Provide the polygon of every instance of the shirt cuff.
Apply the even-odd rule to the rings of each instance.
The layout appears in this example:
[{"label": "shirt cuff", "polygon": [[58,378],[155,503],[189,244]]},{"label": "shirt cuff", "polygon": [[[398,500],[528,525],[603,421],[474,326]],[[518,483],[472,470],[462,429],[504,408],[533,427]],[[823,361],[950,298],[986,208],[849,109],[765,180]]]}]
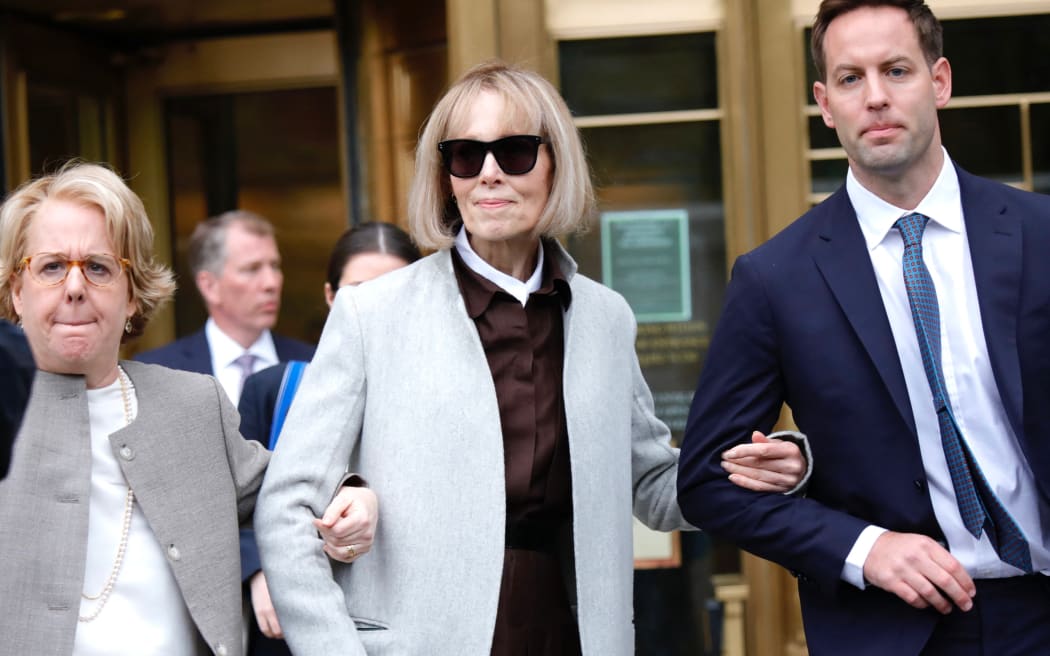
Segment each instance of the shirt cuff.
[{"label": "shirt cuff", "polygon": [[769,439],[773,439],[792,442],[796,444],[804,456],[806,463],[806,470],[801,480],[791,489],[783,493],[789,496],[794,495],[805,490],[808,485],[810,479],[813,471],[813,458],[811,448],[806,435],[797,431],[786,430],[772,433],[766,436]]},{"label": "shirt cuff", "polygon": [[887,529],[872,525],[869,525],[861,532],[847,557],[842,570],[841,578],[859,589],[864,590],[868,584],[864,581],[863,566],[875,542],[882,534],[886,533]]}]

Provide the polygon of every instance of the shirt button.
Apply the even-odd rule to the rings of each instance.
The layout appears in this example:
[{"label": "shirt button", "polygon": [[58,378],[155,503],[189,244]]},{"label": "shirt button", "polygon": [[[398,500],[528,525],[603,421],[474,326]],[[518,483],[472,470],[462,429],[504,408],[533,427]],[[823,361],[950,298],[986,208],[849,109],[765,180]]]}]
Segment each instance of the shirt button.
[{"label": "shirt button", "polygon": [[216,646],[215,653],[219,656],[225,656],[229,653],[225,645],[220,643]]},{"label": "shirt button", "polygon": [[134,459],[134,451],[130,446],[125,445],[120,449],[119,453],[121,457],[125,460],[129,461]]},{"label": "shirt button", "polygon": [[181,556],[180,552],[176,546],[173,544],[168,547],[168,554],[171,560],[177,561],[180,560]]}]

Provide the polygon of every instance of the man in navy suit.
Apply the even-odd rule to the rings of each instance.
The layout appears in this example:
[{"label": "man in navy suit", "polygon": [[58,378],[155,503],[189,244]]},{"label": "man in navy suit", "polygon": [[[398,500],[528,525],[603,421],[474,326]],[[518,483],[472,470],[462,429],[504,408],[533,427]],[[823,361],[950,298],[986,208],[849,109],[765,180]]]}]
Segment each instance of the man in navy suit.
[{"label": "man in navy suit", "polygon": [[207,308],[209,318],[202,330],[162,347],[137,355],[138,360],[180,369],[215,375],[234,403],[238,401],[244,378],[254,372],[287,360],[310,360],[315,348],[303,342],[274,334],[270,331],[278,316],[283,279],[281,263],[272,225],[261,216],[242,210],[236,210],[207,219],[196,227],[190,241],[189,259],[195,282]]},{"label": "man in navy suit", "polygon": [[[973,176],[954,165],[942,147],[937,114],[951,96],[951,68],[941,52],[941,26],[921,0],[823,0],[814,26],[815,96],[826,125],[836,130],[850,165],[846,185],[765,244],[738,259],[692,407],[681,453],[678,498],[687,519],[795,572],[809,647],[811,655],[1043,654],[1050,641],[1050,406],[1050,199]],[[748,440],[753,426],[772,429],[785,402],[811,444],[815,466],[806,497],[747,492],[729,483],[719,462],[721,453]]]}]

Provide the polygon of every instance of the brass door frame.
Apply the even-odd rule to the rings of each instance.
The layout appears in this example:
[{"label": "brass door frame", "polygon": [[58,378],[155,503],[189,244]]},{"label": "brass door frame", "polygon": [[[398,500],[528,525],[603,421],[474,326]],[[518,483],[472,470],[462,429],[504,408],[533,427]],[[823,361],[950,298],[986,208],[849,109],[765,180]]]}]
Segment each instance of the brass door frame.
[{"label": "brass door frame", "polygon": [[[336,34],[330,30],[272,35],[236,37],[177,43],[163,47],[147,59],[145,55],[129,67],[126,84],[128,151],[128,173],[132,187],[144,201],[155,231],[155,251],[159,259],[171,265],[172,238],[163,106],[166,98],[182,95],[272,90],[323,85],[337,85],[339,80]],[[167,306],[153,321],[137,345],[141,350],[167,343],[176,337],[173,307]]]}]

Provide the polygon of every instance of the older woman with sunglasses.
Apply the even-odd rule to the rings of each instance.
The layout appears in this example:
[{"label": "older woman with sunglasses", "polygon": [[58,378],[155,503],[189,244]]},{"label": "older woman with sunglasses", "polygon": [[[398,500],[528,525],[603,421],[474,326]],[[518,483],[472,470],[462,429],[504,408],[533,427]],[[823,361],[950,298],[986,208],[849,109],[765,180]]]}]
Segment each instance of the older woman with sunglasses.
[{"label": "older woman with sunglasses", "polygon": [[[404,269],[338,294],[314,360],[290,412],[255,514],[262,559],[279,617],[294,654],[633,654],[632,593],[632,513],[655,530],[685,528],[674,494],[678,455],[665,425],[658,420],[634,352],[634,315],[620,295],[584,277],[555,238],[580,228],[593,210],[593,193],[580,138],[564,103],[550,84],[534,73],[494,63],[472,69],[436,104],[419,141],[409,211],[415,241],[438,252]],[[369,558],[333,568],[317,552],[312,519],[348,467],[363,474],[380,497],[382,518]],[[750,445],[762,470],[744,484],[787,489],[797,482],[803,464],[795,444]]]},{"label": "older woman with sunglasses", "polygon": [[[240,437],[237,414],[215,378],[117,359],[121,343],[138,335],[175,288],[170,270],[153,260],[152,231],[141,201],[113,171],[98,165],[77,163],[26,184],[13,193],[0,210],[0,316],[21,322],[38,368],[7,478],[0,482],[0,628],[2,653],[43,655],[120,654],[242,654],[238,524],[250,517],[269,457],[265,447]],[[371,491],[347,488],[340,500],[353,498],[375,503]]]}]

